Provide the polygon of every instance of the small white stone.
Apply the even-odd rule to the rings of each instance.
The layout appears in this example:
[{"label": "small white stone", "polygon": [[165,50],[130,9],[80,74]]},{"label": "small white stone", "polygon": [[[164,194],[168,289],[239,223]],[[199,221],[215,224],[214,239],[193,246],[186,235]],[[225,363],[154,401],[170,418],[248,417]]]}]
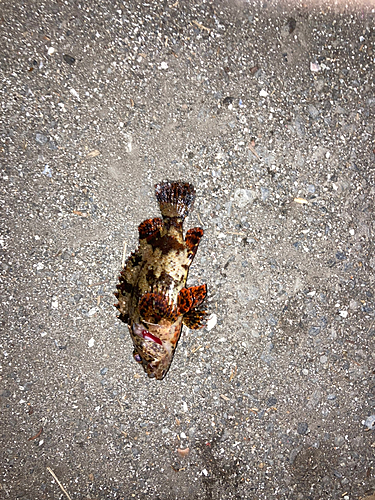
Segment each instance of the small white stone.
[{"label": "small white stone", "polygon": [[44,442],[44,440],[40,440],[38,444],[40,445],[38,446],[42,446]]},{"label": "small white stone", "polygon": [[203,475],[208,476],[208,471],[205,469],[203,469],[202,472]]},{"label": "small white stone", "polygon": [[212,330],[216,325],[217,323],[217,316],[214,312],[213,314],[211,314],[207,322],[207,324],[206,326],[208,331]]},{"label": "small white stone", "polygon": [[36,269],[38,270],[42,270],[44,269],[44,265],[43,263],[39,263],[36,265]]},{"label": "small white stone", "polygon": [[304,368],[302,371],[302,374],[306,376],[307,376],[309,372],[308,369]]},{"label": "small white stone", "polygon": [[348,311],[344,310],[340,310],[342,311],[339,311],[339,315],[344,318],[347,318],[348,314]]},{"label": "small white stone", "polygon": [[78,92],[73,88],[71,88],[70,91],[71,94],[79,100],[80,100]]},{"label": "small white stone", "polygon": [[34,235],[35,240],[40,240],[40,236],[38,235]]},{"label": "small white stone", "polygon": [[329,358],[325,355],[322,355],[320,358],[320,363],[325,364],[327,363],[328,359]]},{"label": "small white stone", "polygon": [[53,47],[49,47],[47,52],[48,54],[49,55],[53,55],[51,54],[55,53],[56,49]]},{"label": "small white stone", "polygon": [[222,343],[226,341],[226,338],[222,337],[218,339],[219,340],[217,341]]},{"label": "small white stone", "polygon": [[354,236],[353,235],[355,234],[355,230],[354,229],[350,229],[349,231],[350,235]]},{"label": "small white stone", "polygon": [[52,302],[51,304],[52,308],[57,309],[58,309],[59,303],[58,305],[58,300],[54,298],[53,300],[52,298]]},{"label": "small white stone", "polygon": [[183,402],[183,411],[186,412],[188,411],[187,403],[184,401]]},{"label": "small white stone", "polygon": [[182,439],[186,439],[187,437],[185,433],[183,431],[182,433],[181,431],[180,436]]},{"label": "small white stone", "polygon": [[259,96],[262,97],[266,97],[268,96],[268,92],[266,90],[262,89],[259,93]]},{"label": "small white stone", "polygon": [[91,308],[88,312],[88,316],[91,317],[96,314],[97,310],[97,309],[98,308],[95,307]]},{"label": "small white stone", "polygon": [[47,332],[41,332],[41,337],[45,337],[47,334]]},{"label": "small white stone", "polygon": [[168,65],[167,63],[163,61],[160,66],[162,70],[163,69],[165,70],[168,69]]},{"label": "small white stone", "polygon": [[94,338],[91,338],[88,342],[88,347],[90,347],[90,348],[94,346],[95,341]]},{"label": "small white stone", "polygon": [[313,72],[317,72],[321,69],[320,68],[319,64],[312,62],[310,62],[310,70]]}]

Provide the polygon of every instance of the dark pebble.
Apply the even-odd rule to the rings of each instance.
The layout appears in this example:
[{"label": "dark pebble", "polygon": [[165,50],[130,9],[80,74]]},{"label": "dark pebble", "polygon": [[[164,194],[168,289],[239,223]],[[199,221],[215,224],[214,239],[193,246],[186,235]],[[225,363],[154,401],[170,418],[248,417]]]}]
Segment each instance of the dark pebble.
[{"label": "dark pebble", "polygon": [[336,254],[336,258],[341,261],[345,260],[346,258],[346,257],[345,253],[341,252],[337,252]]},{"label": "dark pebble", "polygon": [[63,55],[63,59],[67,64],[72,65],[74,64],[76,59],[73,57],[69,55],[65,54]]},{"label": "dark pebble", "polygon": [[105,367],[100,370],[100,374],[104,376],[108,372],[108,368],[106,367]]},{"label": "dark pebble", "polygon": [[267,407],[271,407],[276,405],[277,403],[277,399],[274,397],[270,397],[267,402]]},{"label": "dark pebble", "polygon": [[290,34],[295,30],[296,26],[296,20],[293,18],[289,18],[287,22],[287,25],[289,29],[289,34]]},{"label": "dark pebble", "polygon": [[228,105],[232,103],[234,99],[235,98],[231,97],[228,96],[223,99],[223,103],[224,105]]},{"label": "dark pebble", "polygon": [[308,430],[308,424],[304,422],[298,424],[297,431],[298,434],[303,435],[307,434]]},{"label": "dark pebble", "polygon": [[309,331],[309,334],[312,336],[317,336],[320,332],[320,327],[316,326],[312,326]]}]

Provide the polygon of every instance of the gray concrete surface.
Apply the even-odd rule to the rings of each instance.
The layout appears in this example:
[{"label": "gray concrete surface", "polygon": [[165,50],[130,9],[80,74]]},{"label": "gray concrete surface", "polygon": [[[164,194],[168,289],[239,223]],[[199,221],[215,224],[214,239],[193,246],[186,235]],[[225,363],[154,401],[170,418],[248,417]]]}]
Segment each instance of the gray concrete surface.
[{"label": "gray concrete surface", "polygon": [[[368,2],[349,6],[333,4],[184,1],[40,1],[2,2],[1,23],[1,327],[1,499],[207,499],[355,499],[370,497],[375,491],[374,224],[374,116],[375,6]],[[125,326],[116,319],[114,291],[126,240],[128,253],[137,247],[137,225],[144,219],[160,215],[153,194],[153,184],[165,178],[192,181],[198,193],[196,207],[184,227],[204,226],[205,235],[191,270],[189,284],[208,283],[208,307],[219,319],[213,330],[184,331],[171,369],[165,381],[149,380],[132,358],[131,340]]]}]

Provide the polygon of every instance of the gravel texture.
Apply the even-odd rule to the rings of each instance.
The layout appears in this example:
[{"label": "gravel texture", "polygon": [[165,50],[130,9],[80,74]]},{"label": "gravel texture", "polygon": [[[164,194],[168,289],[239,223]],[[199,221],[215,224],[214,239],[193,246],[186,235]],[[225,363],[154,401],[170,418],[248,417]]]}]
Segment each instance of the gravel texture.
[{"label": "gravel texture", "polygon": [[[2,4],[1,25],[1,262],[1,469],[0,498],[26,500],[67,498],[61,485],[72,499],[345,499],[373,498],[375,488],[375,289],[374,217],[375,9],[371,2],[346,5],[192,1],[27,1]],[[208,283],[208,307],[218,318],[211,330],[184,331],[167,378],[161,382],[148,379],[133,359],[131,340],[126,327],[117,320],[113,295],[126,241],[128,253],[136,248],[138,223],[159,215],[152,186],[163,179],[182,179],[195,184],[198,201],[184,228],[202,225],[206,231],[190,273],[189,284]]]}]

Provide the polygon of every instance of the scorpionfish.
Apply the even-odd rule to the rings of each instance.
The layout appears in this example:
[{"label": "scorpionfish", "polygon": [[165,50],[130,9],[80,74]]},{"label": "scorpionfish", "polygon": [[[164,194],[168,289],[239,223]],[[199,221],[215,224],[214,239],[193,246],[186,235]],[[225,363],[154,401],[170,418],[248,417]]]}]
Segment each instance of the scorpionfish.
[{"label": "scorpionfish", "polygon": [[163,217],[146,220],[139,225],[139,248],[131,254],[121,272],[115,295],[119,300],[115,306],[119,311],[119,319],[128,325],[134,348],[133,355],[135,360],[142,365],[149,378],[163,379],[170,367],[181,332],[183,324],[192,329],[198,329],[205,326],[208,313],[200,308],[207,294],[206,284],[186,288],[187,275],[203,234],[203,229],[197,227],[188,230],[184,239],[183,232],[183,221],[193,207],[195,196],[195,188],[189,183],[166,181],[155,185],[155,194]]}]

